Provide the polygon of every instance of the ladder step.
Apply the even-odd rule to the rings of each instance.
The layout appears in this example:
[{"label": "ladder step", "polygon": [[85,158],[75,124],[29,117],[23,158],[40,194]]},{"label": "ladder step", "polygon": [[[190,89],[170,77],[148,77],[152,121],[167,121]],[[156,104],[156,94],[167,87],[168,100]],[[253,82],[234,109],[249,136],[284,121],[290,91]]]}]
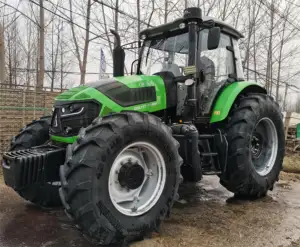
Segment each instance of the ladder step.
[{"label": "ladder step", "polygon": [[200,153],[201,156],[205,157],[209,157],[218,156],[218,153],[212,152],[210,153]]},{"label": "ladder step", "polygon": [[214,137],[214,135],[208,134],[203,134],[199,135],[199,140],[208,139],[213,139]]},{"label": "ladder step", "polygon": [[202,171],[202,174],[205,175],[217,175],[223,173],[220,171]]}]

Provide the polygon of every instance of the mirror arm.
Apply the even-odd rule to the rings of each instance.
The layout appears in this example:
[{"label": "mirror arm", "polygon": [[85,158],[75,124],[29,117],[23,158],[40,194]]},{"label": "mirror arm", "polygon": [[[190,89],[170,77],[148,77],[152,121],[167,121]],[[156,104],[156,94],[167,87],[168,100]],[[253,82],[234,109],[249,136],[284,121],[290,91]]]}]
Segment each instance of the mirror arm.
[{"label": "mirror arm", "polygon": [[131,67],[131,75],[133,75],[133,67],[134,63],[138,61],[140,59],[136,59],[132,62]]}]

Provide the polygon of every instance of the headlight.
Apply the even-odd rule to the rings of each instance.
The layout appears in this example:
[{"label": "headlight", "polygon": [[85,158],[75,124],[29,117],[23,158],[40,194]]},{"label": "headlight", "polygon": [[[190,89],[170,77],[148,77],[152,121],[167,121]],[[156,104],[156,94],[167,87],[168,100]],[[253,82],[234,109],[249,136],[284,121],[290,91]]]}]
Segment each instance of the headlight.
[{"label": "headlight", "polygon": [[186,24],[184,23],[180,23],[179,26],[180,29],[184,29],[186,26]]}]

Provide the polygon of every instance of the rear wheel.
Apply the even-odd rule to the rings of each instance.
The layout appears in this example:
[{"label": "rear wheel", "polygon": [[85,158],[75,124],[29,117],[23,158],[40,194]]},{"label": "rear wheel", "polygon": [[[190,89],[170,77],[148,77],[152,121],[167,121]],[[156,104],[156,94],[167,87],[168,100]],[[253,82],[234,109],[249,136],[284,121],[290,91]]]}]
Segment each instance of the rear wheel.
[{"label": "rear wheel", "polygon": [[266,195],[267,191],[273,189],[273,185],[279,178],[279,173],[282,168],[285,146],[283,122],[281,113],[278,106],[272,98],[263,94],[251,94],[240,98],[232,110],[228,119],[225,130],[229,146],[228,151],[228,159],[226,172],[220,176],[221,184],[234,193],[236,196],[258,198]]},{"label": "rear wheel", "polygon": [[[12,141],[10,151],[27,149],[36,146],[42,145],[49,140],[49,128],[51,120],[51,116],[47,116],[34,121],[23,128],[18,135],[13,138]],[[61,202],[58,191],[60,184],[59,180],[43,184],[36,184],[30,185],[24,188],[17,191],[20,196],[29,201],[40,206],[47,207],[60,206]]]},{"label": "rear wheel", "polygon": [[180,169],[181,159],[178,153],[179,143],[172,137],[170,128],[163,124],[160,119],[152,115],[134,112],[125,112],[94,120],[92,125],[80,131],[78,139],[76,143],[68,147],[65,166],[61,166],[60,173],[62,184],[60,194],[68,215],[73,218],[86,237],[94,243],[105,244],[118,243],[138,239],[158,229],[161,221],[169,212],[176,197],[180,179]]}]

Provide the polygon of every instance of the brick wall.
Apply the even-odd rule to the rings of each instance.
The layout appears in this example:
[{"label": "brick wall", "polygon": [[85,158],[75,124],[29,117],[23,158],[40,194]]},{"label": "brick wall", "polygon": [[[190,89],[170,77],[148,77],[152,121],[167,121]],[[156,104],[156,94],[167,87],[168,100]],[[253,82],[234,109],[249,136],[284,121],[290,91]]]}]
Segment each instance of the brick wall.
[{"label": "brick wall", "polygon": [[22,89],[8,89],[0,88],[0,160],[2,159],[2,155],[7,149],[10,144],[11,138],[19,132],[19,130],[32,121],[32,120],[37,119],[42,116],[51,114],[54,98],[61,92],[50,92],[45,90],[38,92],[32,90]]}]

